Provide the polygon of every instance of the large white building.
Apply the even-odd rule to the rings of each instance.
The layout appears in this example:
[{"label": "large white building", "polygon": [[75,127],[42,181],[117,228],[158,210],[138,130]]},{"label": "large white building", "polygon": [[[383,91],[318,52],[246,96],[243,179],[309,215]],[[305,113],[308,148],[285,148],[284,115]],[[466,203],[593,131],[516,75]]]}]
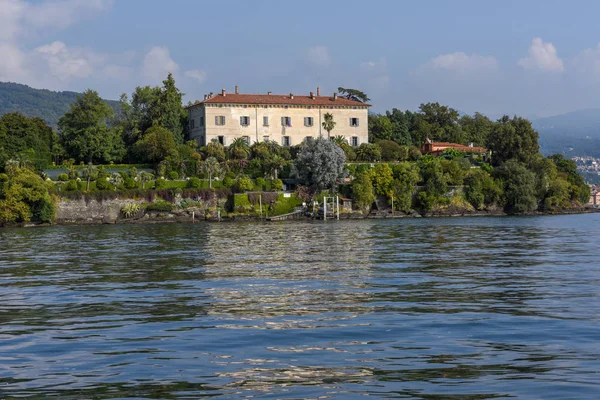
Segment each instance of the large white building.
[{"label": "large white building", "polygon": [[244,138],[250,143],[273,140],[284,146],[298,145],[307,137],[327,137],[328,133],[322,126],[324,114],[331,113],[336,124],[331,133],[332,137],[342,135],[353,147],[368,142],[368,104],[343,98],[336,94],[321,97],[319,87],[315,95],[312,91],[308,96],[267,94],[240,94],[237,85],[234,93],[227,93],[224,88],[220,94],[206,94],[204,100],[187,107],[189,114],[189,126],[190,138],[196,140],[201,146],[215,139],[227,147],[235,138]]}]

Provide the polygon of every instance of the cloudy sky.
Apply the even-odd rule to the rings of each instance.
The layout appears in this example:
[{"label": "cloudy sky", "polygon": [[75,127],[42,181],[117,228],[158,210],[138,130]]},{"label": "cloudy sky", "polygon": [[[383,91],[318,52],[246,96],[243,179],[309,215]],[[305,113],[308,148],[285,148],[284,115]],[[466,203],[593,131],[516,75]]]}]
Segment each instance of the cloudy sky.
[{"label": "cloudy sky", "polygon": [[138,85],[158,85],[170,70],[189,101],[199,99],[206,93],[240,85],[242,93],[307,93],[320,85],[323,93],[332,93],[339,86],[358,88],[368,93],[377,112],[393,108],[416,109],[421,102],[438,101],[468,113],[479,111],[495,117],[505,113],[533,117],[554,115],[579,109],[600,107],[600,2],[595,0],[523,0],[483,1],[475,0],[305,1],[297,2],[284,1],[106,0],[0,0],[0,80],[24,83],[37,88],[81,91],[91,87],[107,98],[116,99],[123,92],[129,93]]}]

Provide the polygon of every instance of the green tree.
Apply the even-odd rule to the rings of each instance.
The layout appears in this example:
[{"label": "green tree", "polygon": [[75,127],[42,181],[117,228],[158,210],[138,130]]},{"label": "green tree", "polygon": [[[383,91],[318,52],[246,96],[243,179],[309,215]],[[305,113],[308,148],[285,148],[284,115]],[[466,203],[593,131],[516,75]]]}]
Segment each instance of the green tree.
[{"label": "green tree", "polygon": [[105,162],[114,161],[120,161],[124,156],[125,151],[120,132],[107,126],[108,119],[113,115],[113,111],[99,96],[97,92],[88,90],[81,95],[64,116],[60,118],[58,126],[61,134],[61,141],[68,154],[75,159],[88,162],[99,161]]},{"label": "green tree", "polygon": [[355,149],[356,157],[357,161],[372,162],[376,162],[381,160],[382,156],[381,149],[378,145],[374,144],[367,143],[363,143]]},{"label": "green tree", "polygon": [[4,184],[0,193],[0,225],[8,223],[33,221],[46,222],[53,222],[55,211],[55,205],[53,200],[49,193],[44,180],[28,168],[21,168],[12,164],[6,169],[8,174],[8,180]]},{"label": "green tree", "polygon": [[303,147],[293,165],[296,176],[300,179],[307,185],[318,190],[330,188],[334,186],[337,180],[343,177],[346,160],[346,156],[343,150],[337,145],[326,139],[322,138],[315,139],[309,138],[303,143]]},{"label": "green tree", "polygon": [[408,148],[405,146],[401,146],[397,143],[393,141],[389,140],[380,140],[375,143],[380,148],[381,152],[381,159],[384,161],[406,161],[408,158]]},{"label": "green tree", "polygon": [[392,123],[388,117],[384,115],[378,114],[372,114],[368,116],[368,122],[369,142],[375,142],[379,140],[383,140],[390,141],[393,136],[393,127]]},{"label": "green tree", "polygon": [[158,124],[173,133],[176,143],[181,144],[184,140],[184,124],[187,119],[187,114],[183,108],[182,103],[182,97],[183,95],[175,85],[175,81],[171,73],[169,73],[167,79],[163,81],[163,86],[158,101],[159,110],[158,115]]},{"label": "green tree", "polygon": [[585,204],[587,203],[590,197],[590,188],[585,182],[582,176],[578,173],[576,164],[573,160],[567,159],[563,156],[559,154],[556,154],[549,157],[556,166],[558,170],[562,175],[562,178],[568,182],[569,186],[570,199]]},{"label": "green tree", "polygon": [[465,136],[465,140],[469,143],[473,143],[474,146],[486,147],[490,135],[494,128],[494,123],[487,117],[477,112],[473,116],[465,115],[460,118],[459,121],[460,126]]},{"label": "green tree", "polygon": [[514,159],[529,166],[535,159],[539,153],[538,134],[532,127],[528,120],[516,116],[511,119],[507,116],[503,116],[495,125],[488,137],[487,148],[492,151],[492,165],[498,166],[510,159]]},{"label": "green tree", "polygon": [[420,181],[419,167],[414,163],[406,162],[401,162],[401,163],[394,165],[392,169],[394,178],[393,187],[394,209],[409,213],[412,208],[413,196],[416,188],[416,184]]},{"label": "green tree", "polygon": [[42,169],[50,162],[54,143],[54,134],[51,128],[47,125],[39,118],[29,118],[17,112],[2,115],[0,118],[0,168],[2,168],[7,160],[14,158],[27,158],[30,164],[37,169]]},{"label": "green tree", "polygon": [[322,127],[327,131],[328,137],[330,137],[331,131],[335,128],[336,124],[334,120],[333,115],[330,113],[325,113],[323,117]]},{"label": "green tree", "polygon": [[159,126],[152,126],[135,145],[135,151],[138,155],[138,159],[151,163],[157,163],[169,156],[177,156],[177,147],[174,136],[169,130]]},{"label": "green tree", "polygon": [[464,143],[464,134],[458,124],[459,113],[455,110],[447,106],[443,106],[437,103],[428,103],[420,105],[420,119],[419,128],[421,140],[417,143],[413,142],[413,144],[422,144],[424,139],[428,137],[433,140],[460,143]]},{"label": "green tree", "polygon": [[375,199],[372,182],[369,173],[363,173],[358,176],[353,182],[352,187],[352,196],[355,204],[361,211],[366,212],[370,211],[370,209]]},{"label": "green tree", "polygon": [[370,101],[370,98],[363,92],[359,90],[340,87],[338,87],[338,93],[343,97],[344,97],[349,100],[358,101],[364,103]]},{"label": "green tree", "polygon": [[391,167],[387,164],[377,164],[375,167],[370,169],[369,172],[370,176],[374,189],[376,195],[380,195],[388,197],[392,197],[393,177],[393,172]]},{"label": "green tree", "polygon": [[493,172],[502,180],[503,184],[505,211],[512,213],[519,213],[536,210],[538,206],[535,195],[536,189],[536,178],[533,172],[529,170],[523,163],[515,159],[507,161]]}]

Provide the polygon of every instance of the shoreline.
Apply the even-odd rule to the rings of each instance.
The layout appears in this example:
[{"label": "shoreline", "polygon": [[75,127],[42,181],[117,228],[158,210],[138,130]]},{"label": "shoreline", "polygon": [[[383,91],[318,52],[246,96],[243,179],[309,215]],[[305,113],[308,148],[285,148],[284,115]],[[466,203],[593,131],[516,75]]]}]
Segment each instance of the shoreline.
[{"label": "shoreline", "polygon": [[[246,215],[225,216],[220,219],[216,217],[198,218],[192,220],[191,211],[186,211],[176,212],[151,212],[137,218],[119,218],[111,220],[103,218],[70,219],[66,218],[55,222],[51,224],[27,222],[5,225],[0,228],[27,228],[61,226],[111,225],[174,224],[223,223],[274,223],[304,221],[318,221],[322,219],[303,216],[282,221],[269,221],[265,217]],[[511,214],[500,210],[478,211],[446,212],[440,211],[421,214],[415,212],[411,214],[398,213],[392,216],[391,211],[387,214],[370,214],[365,216],[359,212],[347,213],[340,213],[340,220],[375,220],[424,219],[456,218],[467,217],[501,217],[516,216],[520,217],[589,214],[600,213],[600,209],[587,207],[553,212],[545,212],[537,211],[515,214]],[[337,218],[332,218],[327,221],[337,221]]]}]

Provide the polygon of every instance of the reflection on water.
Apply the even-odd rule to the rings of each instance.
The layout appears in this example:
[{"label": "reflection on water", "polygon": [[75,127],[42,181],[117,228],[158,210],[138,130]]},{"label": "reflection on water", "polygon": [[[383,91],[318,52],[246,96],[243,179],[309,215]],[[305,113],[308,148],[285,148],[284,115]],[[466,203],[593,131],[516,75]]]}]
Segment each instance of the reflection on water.
[{"label": "reflection on water", "polygon": [[596,398],[600,390],[600,263],[596,262],[594,232],[600,218],[594,215],[520,218],[485,218],[295,223],[62,227],[0,230],[0,398],[197,398],[203,396],[297,398],[360,398],[365,396],[427,399],[542,398]]}]

